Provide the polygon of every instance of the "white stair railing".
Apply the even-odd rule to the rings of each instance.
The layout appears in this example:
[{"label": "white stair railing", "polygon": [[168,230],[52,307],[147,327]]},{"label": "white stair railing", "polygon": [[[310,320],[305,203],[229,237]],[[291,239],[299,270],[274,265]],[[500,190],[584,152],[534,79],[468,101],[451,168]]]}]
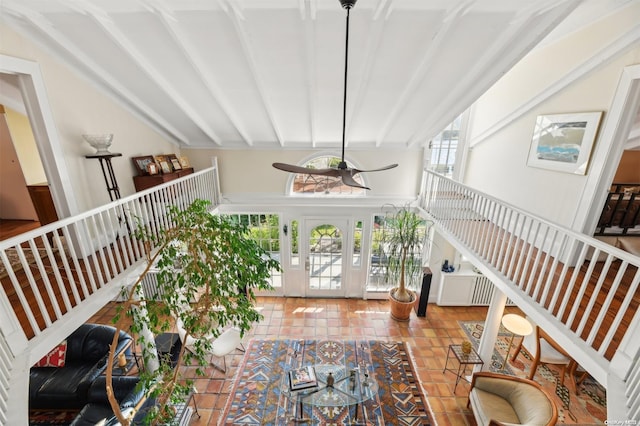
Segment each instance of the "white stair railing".
[{"label": "white stair railing", "polygon": [[482,265],[495,279],[494,284],[518,305],[539,312],[546,325],[558,332],[558,340],[563,342],[571,355],[597,380],[604,385],[618,381],[607,378],[613,371],[626,386],[625,393],[627,397],[625,413],[616,411],[617,419],[633,419],[631,412],[638,412],[640,389],[637,364],[639,331],[640,277],[640,258],[590,237],[559,226],[438,174],[426,170],[419,205],[434,221],[436,225],[454,244],[473,256],[476,264]]},{"label": "white stair railing", "polygon": [[[13,392],[15,376],[12,371],[16,358],[26,359],[30,366],[75,328],[73,323],[83,322],[121,291],[122,285],[130,281],[129,275],[144,261],[144,248],[132,233],[141,222],[157,233],[171,226],[167,208],[170,204],[184,210],[196,199],[209,200],[214,208],[219,204],[220,196],[217,168],[213,167],[146,190],[76,216],[62,220],[0,242],[0,259],[4,268],[0,289],[0,393],[2,397],[0,408],[0,424],[26,424],[26,395],[15,396]],[[20,378],[28,384],[28,376]],[[16,404],[10,404],[12,398],[16,399]],[[72,317],[75,321],[64,321]]]}]

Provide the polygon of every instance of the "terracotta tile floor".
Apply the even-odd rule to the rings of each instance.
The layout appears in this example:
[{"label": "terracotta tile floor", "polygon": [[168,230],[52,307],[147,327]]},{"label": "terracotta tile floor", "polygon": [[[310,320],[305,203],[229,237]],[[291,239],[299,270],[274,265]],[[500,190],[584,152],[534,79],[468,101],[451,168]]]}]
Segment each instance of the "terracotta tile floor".
[{"label": "terracotta tile floor", "polygon": [[[469,385],[462,380],[454,393],[455,374],[448,372],[442,374],[449,344],[461,342],[466,337],[458,324],[459,320],[484,320],[488,307],[441,307],[434,304],[428,304],[426,317],[417,318],[413,312],[410,322],[397,322],[389,317],[387,300],[327,299],[316,299],[261,297],[257,304],[265,318],[245,337],[245,342],[252,338],[307,338],[330,337],[346,339],[365,338],[384,340],[402,340],[408,344],[421,383],[428,396],[428,402],[438,425],[476,425],[471,412],[466,408]],[[223,412],[230,390],[235,370],[242,359],[242,352],[227,357],[228,369],[226,375],[212,368],[207,369],[209,378],[197,378],[194,371],[193,376],[197,390],[196,401],[201,418],[193,417],[191,425],[216,425]],[[115,304],[111,303],[93,317],[92,322],[109,323],[115,312]],[[508,307],[507,312],[519,312],[514,308]]]}]

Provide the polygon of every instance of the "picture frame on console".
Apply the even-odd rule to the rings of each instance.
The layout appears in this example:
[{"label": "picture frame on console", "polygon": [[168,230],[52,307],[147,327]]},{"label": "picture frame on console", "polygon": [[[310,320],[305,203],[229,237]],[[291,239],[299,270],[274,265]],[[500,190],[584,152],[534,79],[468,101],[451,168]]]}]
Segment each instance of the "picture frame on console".
[{"label": "picture frame on console", "polygon": [[171,172],[173,171],[169,162],[165,160],[163,160],[159,163],[163,174],[173,173]]},{"label": "picture frame on console", "polygon": [[164,161],[169,161],[167,155],[162,154],[164,155],[155,155],[154,157],[155,161],[159,164]]},{"label": "picture frame on console", "polygon": [[150,175],[155,175],[159,173],[159,169],[158,165],[154,162],[151,162],[147,164],[147,173]]},{"label": "picture frame on console", "polygon": [[576,113],[545,115],[539,115],[535,122],[531,145],[528,157],[527,166],[581,175],[585,175],[603,112],[586,112],[584,113]]},{"label": "picture frame on console", "polygon": [[139,176],[147,175],[151,174],[149,172],[148,165],[155,162],[153,156],[149,155],[143,156],[132,157],[132,160],[137,171]]}]

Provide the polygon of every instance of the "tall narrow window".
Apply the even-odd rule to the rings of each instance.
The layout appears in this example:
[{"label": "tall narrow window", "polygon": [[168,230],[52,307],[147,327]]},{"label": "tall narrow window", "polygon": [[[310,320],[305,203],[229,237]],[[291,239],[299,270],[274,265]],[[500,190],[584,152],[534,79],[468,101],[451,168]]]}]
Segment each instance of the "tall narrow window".
[{"label": "tall narrow window", "polygon": [[[277,260],[281,260],[280,249],[280,235],[279,216],[275,214],[228,214],[232,219],[247,226],[248,228],[249,237],[258,243],[264,249],[269,253],[271,257]],[[271,284],[276,288],[282,286],[282,273],[276,270],[271,270]]]},{"label": "tall narrow window", "polygon": [[459,135],[463,116],[459,116],[441,132],[432,139],[429,146],[431,151],[430,163],[429,168],[434,171],[450,177],[453,173],[456,156],[456,152],[458,147]]},{"label": "tall narrow window", "polygon": [[342,263],[343,257],[342,250],[343,236],[339,229],[330,224],[323,224],[312,229],[309,238],[309,248],[310,252],[309,259],[310,263],[309,272],[309,288],[313,290],[337,290],[342,288]]},{"label": "tall narrow window", "polygon": [[[367,285],[367,291],[374,292],[388,291],[397,285],[397,282],[392,282],[388,269],[388,248],[385,244],[385,240],[388,240],[389,234],[393,232],[393,227],[388,223],[386,215],[375,215],[371,242],[372,246],[368,280]],[[422,263],[422,254],[423,247],[419,247],[414,252],[408,253],[408,258],[410,262],[418,262]],[[413,290],[417,289],[420,277],[416,276],[407,276],[407,286]],[[426,234],[427,228],[426,220],[421,227],[420,231]]]},{"label": "tall narrow window", "polygon": [[353,234],[354,241],[353,246],[353,250],[352,263],[355,268],[361,266],[362,259],[361,258],[362,235],[363,233],[363,221],[355,221],[354,225]]},{"label": "tall narrow window", "polygon": [[300,245],[299,236],[299,225],[297,220],[292,220],[290,224],[290,232],[291,238],[290,243],[291,250],[290,257],[292,266],[300,266],[300,262],[299,243]]}]

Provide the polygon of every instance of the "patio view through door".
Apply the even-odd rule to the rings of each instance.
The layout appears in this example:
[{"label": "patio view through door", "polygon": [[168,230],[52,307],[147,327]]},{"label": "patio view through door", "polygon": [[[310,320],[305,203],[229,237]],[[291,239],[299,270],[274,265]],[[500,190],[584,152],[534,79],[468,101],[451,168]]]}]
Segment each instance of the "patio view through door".
[{"label": "patio view through door", "polygon": [[344,280],[345,274],[345,252],[348,239],[345,232],[348,228],[348,221],[344,219],[305,219],[305,233],[304,246],[306,250],[305,256],[306,284],[305,295],[309,297],[344,297],[346,293]]}]

